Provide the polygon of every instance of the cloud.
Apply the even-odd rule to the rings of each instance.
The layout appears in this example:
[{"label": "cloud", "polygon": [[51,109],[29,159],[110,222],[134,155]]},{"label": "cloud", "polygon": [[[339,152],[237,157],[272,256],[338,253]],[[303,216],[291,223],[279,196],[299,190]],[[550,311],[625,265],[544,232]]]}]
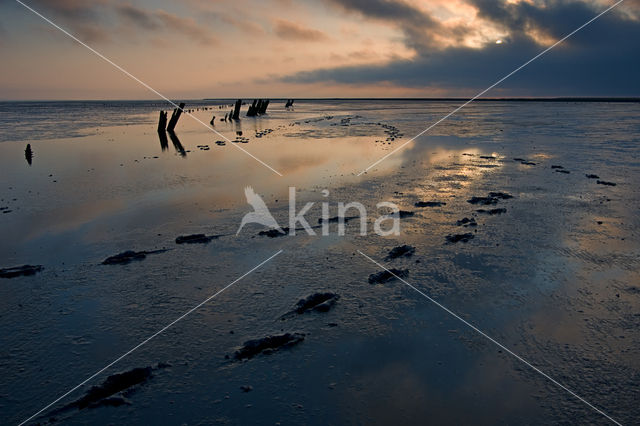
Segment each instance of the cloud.
[{"label": "cloud", "polygon": [[403,33],[407,47],[419,50],[427,48],[435,48],[440,44],[439,40],[445,38],[459,40],[471,31],[463,25],[445,25],[426,11],[419,8],[402,0],[323,0],[328,4],[350,13],[355,14],[367,19],[383,22],[395,27]]},{"label": "cloud", "polygon": [[264,36],[266,33],[262,26],[257,23],[253,22],[249,20],[244,15],[243,19],[238,19],[227,14],[216,14],[216,18],[223,22],[232,26],[236,28],[245,34],[249,34],[253,36]]},{"label": "cloud", "polygon": [[129,21],[133,24],[148,30],[157,30],[161,28],[160,24],[153,14],[147,11],[127,3],[122,3],[115,7],[117,13],[124,19]]},{"label": "cloud", "polygon": [[162,10],[151,11],[134,6],[128,3],[117,4],[115,9],[120,18],[127,20],[145,30],[157,32],[170,31],[183,35],[195,42],[205,45],[217,44],[217,40],[207,28],[200,25],[192,18],[184,18]]},{"label": "cloud", "polygon": [[106,42],[112,39],[110,33],[102,24],[101,19],[107,0],[98,0],[90,2],[79,0],[32,0],[31,5],[34,9],[53,19],[55,21],[59,21],[70,30],[75,35],[85,42],[94,43]]},{"label": "cloud", "polygon": [[154,12],[158,18],[162,21],[166,28],[182,34],[199,43],[207,45],[213,44],[217,42],[214,36],[205,28],[201,26],[192,18],[183,18],[173,14],[160,10]]},{"label": "cloud", "polygon": [[293,41],[306,41],[311,42],[324,41],[330,39],[327,35],[321,31],[304,27],[298,24],[288,21],[277,19],[274,26],[274,33],[281,39]]},{"label": "cloud", "polygon": [[106,0],[87,1],[83,0],[32,0],[31,4],[37,9],[45,9],[56,14],[57,16],[72,19],[85,19],[93,21],[97,21],[100,15],[98,8],[106,4]]},{"label": "cloud", "polygon": [[[458,92],[463,91],[471,95],[487,87],[544,49],[540,44],[539,33],[558,39],[591,19],[599,12],[592,3],[547,1],[542,3],[523,2],[514,4],[484,0],[470,0],[478,9],[479,16],[507,29],[509,34],[503,44],[486,44],[479,48],[452,46],[442,49],[432,47],[425,43],[420,44],[413,59],[398,59],[379,64],[333,67],[300,72],[282,77],[281,81],[303,84],[323,82],[353,85],[389,83],[396,86],[417,88],[442,87]],[[500,85],[514,96],[640,96],[640,83],[636,76],[640,60],[637,53],[640,49],[640,22],[625,14],[612,11],[586,28]],[[387,11],[388,3],[400,3],[380,0],[372,1],[344,0],[339,3],[356,4],[376,19]],[[395,15],[403,18],[407,13],[401,9]],[[413,17],[405,19],[423,19]]]},{"label": "cloud", "polygon": [[50,15],[55,21],[59,20],[81,39],[87,42],[103,42],[111,40],[118,35],[117,25],[121,20],[139,30],[150,32],[171,32],[185,36],[195,42],[208,45],[216,43],[216,39],[209,29],[197,23],[196,19],[183,17],[161,10],[150,10],[117,0],[33,0],[33,5],[36,10],[41,10],[45,16]]}]

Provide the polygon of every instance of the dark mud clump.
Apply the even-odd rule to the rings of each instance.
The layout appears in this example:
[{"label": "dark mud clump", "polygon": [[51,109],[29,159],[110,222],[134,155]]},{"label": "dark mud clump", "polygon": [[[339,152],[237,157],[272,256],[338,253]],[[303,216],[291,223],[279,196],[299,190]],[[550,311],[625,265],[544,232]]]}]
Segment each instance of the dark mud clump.
[{"label": "dark mud clump", "polygon": [[481,159],[488,159],[493,160],[497,158],[493,156],[482,155],[478,157]]},{"label": "dark mud clump", "polygon": [[193,235],[180,236],[175,239],[176,244],[206,244],[215,239],[219,236],[208,236],[204,234],[191,234]]},{"label": "dark mud clump", "polygon": [[401,210],[397,213],[394,213],[394,217],[396,214],[399,218],[403,218],[410,217],[414,216],[414,212],[411,211],[407,211]]},{"label": "dark mud clump", "polygon": [[335,304],[339,298],[339,295],[331,292],[325,292],[321,293],[315,293],[306,297],[298,302],[295,309],[295,313],[301,314],[312,311],[325,312],[329,311]]},{"label": "dark mud clump", "polygon": [[617,184],[613,182],[604,181],[600,180],[597,180],[597,184],[608,186],[616,186]]},{"label": "dark mud clump", "polygon": [[524,165],[529,165],[534,166],[537,164],[534,162],[532,162],[522,158],[513,158],[513,160],[519,162]]},{"label": "dark mud clump", "polygon": [[457,221],[456,224],[458,226],[470,227],[474,227],[477,226],[477,222],[476,222],[475,218],[468,218],[466,217],[462,219]]},{"label": "dark mud clump", "polygon": [[514,198],[513,195],[503,192],[489,192],[489,197],[501,199],[503,200],[510,199]]},{"label": "dark mud clump", "polygon": [[471,204],[489,205],[493,205],[497,204],[501,200],[505,200],[509,199],[514,198],[513,195],[503,192],[489,192],[488,197],[481,197],[475,196],[466,201]]},{"label": "dark mud clump", "polygon": [[393,248],[386,257],[385,260],[389,260],[394,259],[405,256],[408,257],[412,256],[415,252],[415,247],[408,245],[404,245]]},{"label": "dark mud clump", "polygon": [[12,278],[20,276],[31,276],[43,270],[45,268],[41,265],[23,265],[23,266],[0,269],[0,278]]},{"label": "dark mud clump", "polygon": [[401,270],[393,268],[389,270],[384,270],[370,275],[367,281],[371,284],[382,284],[394,280],[398,278],[405,278],[408,274],[409,271],[407,269]]},{"label": "dark mud clump", "polygon": [[323,218],[319,218],[318,221],[319,224],[326,222],[329,223],[337,223],[341,221],[339,220],[343,220],[345,224],[346,223],[350,220],[357,219],[360,217],[358,216],[337,216],[327,219]]},{"label": "dark mud clump", "polygon": [[440,207],[446,205],[446,202],[432,201],[419,201],[414,204],[415,207]]},{"label": "dark mud clump", "polygon": [[589,179],[599,179],[599,176],[595,174],[586,174],[585,176]]},{"label": "dark mud clump", "polygon": [[91,387],[83,397],[67,406],[66,408],[72,408],[77,407],[78,409],[93,408],[106,405],[115,406],[126,404],[128,403],[123,395],[113,398],[114,395],[123,393],[135,386],[145,382],[151,378],[153,369],[152,367],[146,367],[142,368],[136,368],[122,373],[111,375],[100,385]]},{"label": "dark mud clump", "polygon": [[284,236],[288,234],[289,230],[289,228],[282,228],[282,231],[278,229],[272,229],[265,231],[261,231],[257,234],[260,236],[266,236],[270,238],[274,238]]},{"label": "dark mud clump", "polygon": [[145,259],[147,255],[151,254],[155,254],[164,252],[167,250],[142,251],[138,252],[129,250],[110,257],[109,257],[102,262],[103,266],[104,265],[127,264],[133,261],[140,261]]},{"label": "dark mud clump", "polygon": [[479,197],[475,196],[468,200],[467,201],[468,203],[473,204],[477,204],[488,205],[497,204],[498,200],[497,198],[493,197]]},{"label": "dark mud clump", "polygon": [[289,348],[303,341],[304,339],[304,335],[299,333],[287,333],[280,335],[268,336],[258,339],[246,341],[241,348],[236,351],[234,357],[239,360],[252,358],[260,353],[267,354],[274,352],[282,348]]},{"label": "dark mud clump", "polygon": [[447,235],[446,238],[447,242],[450,243],[464,242],[465,243],[469,241],[474,238],[474,234],[472,233],[467,233],[463,234],[459,234]]},{"label": "dark mud clump", "polygon": [[492,215],[494,215],[506,213],[507,209],[505,208],[498,208],[494,209],[487,210],[483,209],[481,209],[475,210],[479,213],[482,213]]},{"label": "dark mud clump", "polygon": [[553,165],[552,164],[551,169],[564,169],[564,167],[560,165]]},{"label": "dark mud clump", "polygon": [[555,172],[566,174],[570,174],[570,171],[569,170],[561,169],[555,169]]}]

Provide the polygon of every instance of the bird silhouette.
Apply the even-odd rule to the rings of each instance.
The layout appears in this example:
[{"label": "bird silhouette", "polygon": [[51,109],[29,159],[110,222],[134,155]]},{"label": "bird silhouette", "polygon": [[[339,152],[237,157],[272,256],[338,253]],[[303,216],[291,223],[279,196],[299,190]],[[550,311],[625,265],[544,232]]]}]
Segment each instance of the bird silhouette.
[{"label": "bird silhouette", "polygon": [[262,198],[257,194],[254,191],[252,187],[245,187],[245,195],[248,203],[253,207],[254,211],[246,214],[243,218],[240,226],[236,234],[237,236],[246,223],[257,223],[271,228],[276,229],[282,233],[285,233],[270,212]]}]

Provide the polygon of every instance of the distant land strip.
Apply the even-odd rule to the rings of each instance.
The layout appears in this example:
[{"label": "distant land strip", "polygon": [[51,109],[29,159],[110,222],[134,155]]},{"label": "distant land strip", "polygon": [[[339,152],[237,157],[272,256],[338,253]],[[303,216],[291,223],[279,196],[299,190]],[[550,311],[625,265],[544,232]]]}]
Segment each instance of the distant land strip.
[{"label": "distant land strip", "polygon": [[[477,98],[473,102],[612,102],[635,103],[640,103],[640,97],[512,97],[507,97],[503,98]],[[422,101],[445,102],[466,102],[472,98],[454,97],[449,98],[445,97],[417,98],[408,97],[406,98],[296,98],[296,101],[312,101],[317,102],[328,101]],[[218,98],[205,98],[204,101],[215,101],[234,100],[236,99]],[[268,98],[273,101],[285,101],[289,98]]]}]

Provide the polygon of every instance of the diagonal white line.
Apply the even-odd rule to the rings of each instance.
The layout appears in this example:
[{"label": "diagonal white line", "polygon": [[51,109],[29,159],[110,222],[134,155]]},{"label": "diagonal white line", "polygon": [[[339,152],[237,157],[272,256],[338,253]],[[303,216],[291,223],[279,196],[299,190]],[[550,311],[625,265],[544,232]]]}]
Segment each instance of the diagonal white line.
[{"label": "diagonal white line", "polygon": [[66,392],[37,412],[19,424],[21,426],[30,421],[84,385],[91,380],[105,371],[159,335],[204,305],[229,288],[271,260],[283,252],[283,249],[279,251],[250,270],[203,301],[186,312],[164,327],[150,336],[104,367],[77,385]]},{"label": "diagonal white line", "polygon": [[361,255],[386,271],[412,289],[449,314],[463,323],[467,326],[499,347],[510,354],[523,363],[564,390],[618,426],[622,426],[620,423],[612,418],[603,411],[599,409],[556,380],[539,369],[520,356],[509,349],[457,314],[435,300],[425,293],[391,271],[381,264],[359,250],[358,251]]},{"label": "diagonal white line", "polygon": [[551,50],[611,10],[625,0],[620,0],[603,11],[550,46],[503,77],[455,109],[438,120],[434,123],[381,158],[360,172],[357,176],[360,176],[406,146],[413,141],[465,107],[469,104],[495,87],[525,67]]},{"label": "diagonal white line", "polygon": [[[170,104],[175,108],[180,109],[178,105],[152,87],[129,72],[102,54],[79,39],[75,36],[20,0],[15,1],[30,11],[63,33],[92,52],[99,57],[120,71],[127,76],[143,86],[150,91]],[[230,143],[230,145],[240,150],[254,159],[278,175],[283,176],[281,173],[237,144],[231,142],[232,141],[212,127],[195,116],[183,110],[184,113]]]}]

